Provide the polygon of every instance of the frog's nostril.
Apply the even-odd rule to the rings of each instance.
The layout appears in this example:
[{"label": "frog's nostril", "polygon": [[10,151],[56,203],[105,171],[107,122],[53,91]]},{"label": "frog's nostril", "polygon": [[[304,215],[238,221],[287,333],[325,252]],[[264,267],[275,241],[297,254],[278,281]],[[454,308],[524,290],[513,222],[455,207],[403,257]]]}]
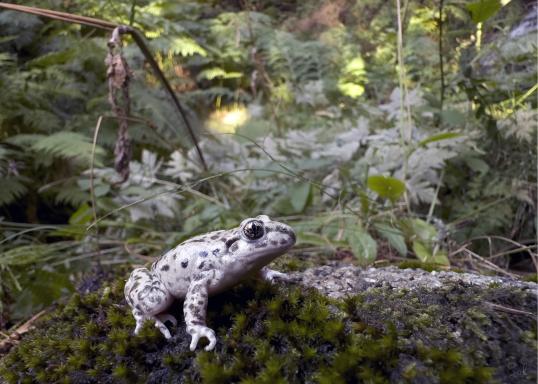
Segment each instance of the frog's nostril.
[{"label": "frog's nostril", "polygon": [[295,244],[296,240],[296,235],[294,231],[292,229],[290,232],[290,237],[292,241],[293,244]]}]

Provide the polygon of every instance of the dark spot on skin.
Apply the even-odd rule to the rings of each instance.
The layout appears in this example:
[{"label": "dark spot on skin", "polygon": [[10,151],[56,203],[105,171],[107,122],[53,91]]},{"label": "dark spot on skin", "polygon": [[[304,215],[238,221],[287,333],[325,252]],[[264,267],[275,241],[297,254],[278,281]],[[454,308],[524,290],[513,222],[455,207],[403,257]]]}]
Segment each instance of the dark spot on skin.
[{"label": "dark spot on skin", "polygon": [[143,277],[141,276],[135,276],[134,278],[135,280],[139,280]]},{"label": "dark spot on skin", "polygon": [[265,227],[265,232],[266,234],[272,232],[272,228],[268,227]]},{"label": "dark spot on skin", "polygon": [[237,243],[234,243],[231,248],[230,247],[231,252],[235,252],[237,251],[239,246],[238,245]]},{"label": "dark spot on skin", "polygon": [[190,304],[188,307],[188,309],[192,310],[191,311],[195,309],[193,308],[195,308],[193,304]]},{"label": "dark spot on skin", "polygon": [[200,257],[206,257],[208,256],[208,252],[204,251],[203,251],[199,253]]},{"label": "dark spot on skin", "polygon": [[215,248],[212,252],[213,255],[216,256],[217,256],[220,251],[220,250],[218,247],[216,250]]},{"label": "dark spot on skin", "polygon": [[205,264],[205,261],[201,263],[198,267],[200,269],[204,268]]},{"label": "dark spot on skin", "polygon": [[259,243],[255,245],[255,248],[264,248],[268,245],[264,242],[263,243]]},{"label": "dark spot on skin", "polygon": [[239,240],[239,237],[233,237],[226,240],[225,239],[225,244],[226,248],[230,248],[235,242]]},{"label": "dark spot on skin", "polygon": [[170,269],[169,265],[164,265],[161,267],[161,271],[168,271]]},{"label": "dark spot on skin", "polygon": [[218,235],[213,235],[212,237],[211,235],[211,240],[215,240],[220,236]]},{"label": "dark spot on skin", "polygon": [[198,303],[198,305],[203,305],[204,303],[204,301],[203,300],[199,300]]},{"label": "dark spot on skin", "polygon": [[177,253],[174,253],[173,255],[173,259],[176,260],[177,256]]},{"label": "dark spot on skin", "polygon": [[138,310],[141,311],[141,308],[139,304],[138,304],[134,307]]},{"label": "dark spot on skin", "polygon": [[196,239],[187,241],[186,243],[200,242],[204,242],[205,241],[202,237],[201,239]]},{"label": "dark spot on skin", "polygon": [[186,268],[188,265],[188,260],[185,260],[181,262],[181,266],[184,268]]},{"label": "dark spot on skin", "polygon": [[283,245],[287,244],[287,241],[285,239],[281,239],[280,242],[281,245]]},{"label": "dark spot on skin", "polygon": [[139,282],[135,282],[135,283],[131,288],[129,292],[129,294],[139,286]]},{"label": "dark spot on skin", "polygon": [[271,240],[270,244],[271,242],[271,245],[275,246],[279,243],[277,241]]}]

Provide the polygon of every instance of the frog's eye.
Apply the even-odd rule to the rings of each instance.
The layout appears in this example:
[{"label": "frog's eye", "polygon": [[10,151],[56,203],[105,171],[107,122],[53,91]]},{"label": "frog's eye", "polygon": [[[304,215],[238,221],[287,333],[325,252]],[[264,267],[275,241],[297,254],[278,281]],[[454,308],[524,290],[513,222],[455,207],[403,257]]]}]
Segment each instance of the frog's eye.
[{"label": "frog's eye", "polygon": [[261,238],[264,234],[264,226],[262,221],[258,220],[251,220],[244,225],[242,231],[246,238],[250,240],[255,240]]}]

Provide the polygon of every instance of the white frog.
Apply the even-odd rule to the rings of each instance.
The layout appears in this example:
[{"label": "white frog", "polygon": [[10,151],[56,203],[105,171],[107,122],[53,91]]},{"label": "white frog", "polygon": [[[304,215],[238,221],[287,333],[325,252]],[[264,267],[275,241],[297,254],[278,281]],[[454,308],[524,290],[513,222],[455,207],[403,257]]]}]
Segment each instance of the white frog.
[{"label": "white frog", "polygon": [[212,232],[189,239],[163,255],[151,265],[151,269],[137,268],[131,274],[125,286],[124,293],[136,321],[135,335],[139,332],[145,320],[152,320],[166,339],[172,338],[164,322],[169,320],[173,325],[177,324],[176,319],[165,311],[172,305],[174,299],[184,298],[183,308],[187,331],[192,337],[189,350],[194,351],[201,337],[207,338],[209,343],[204,350],[212,350],[216,343],[215,331],[206,326],[206,310],[209,296],[223,291],[249,276],[256,274],[260,277],[271,282],[280,279],[286,280],[286,275],[266,267],[273,259],[283,254],[295,244],[296,238],[295,233],[290,226],[271,220],[266,214],[246,219],[237,228]]}]

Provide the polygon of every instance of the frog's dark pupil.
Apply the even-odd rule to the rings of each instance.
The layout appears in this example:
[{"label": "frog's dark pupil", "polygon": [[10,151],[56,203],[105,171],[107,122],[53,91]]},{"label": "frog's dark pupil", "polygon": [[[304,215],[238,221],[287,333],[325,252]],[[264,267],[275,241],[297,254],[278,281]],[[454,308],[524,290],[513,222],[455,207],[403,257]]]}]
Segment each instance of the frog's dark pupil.
[{"label": "frog's dark pupil", "polygon": [[257,221],[252,221],[248,223],[247,223],[244,228],[244,233],[247,238],[252,239],[257,239],[263,236],[263,225],[261,222]]}]

